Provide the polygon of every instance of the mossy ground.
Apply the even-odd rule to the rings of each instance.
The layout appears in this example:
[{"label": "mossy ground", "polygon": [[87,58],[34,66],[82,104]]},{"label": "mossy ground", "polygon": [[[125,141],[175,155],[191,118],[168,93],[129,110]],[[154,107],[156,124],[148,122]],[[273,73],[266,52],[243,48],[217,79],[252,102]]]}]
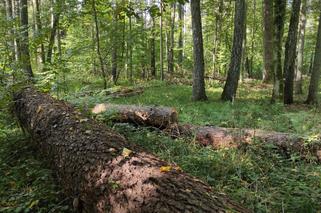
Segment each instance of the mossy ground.
[{"label": "mossy ground", "polygon": [[[257,212],[321,212],[321,166],[314,162],[306,162],[299,160],[298,156],[293,153],[289,159],[270,146],[263,145],[258,142],[246,149],[237,150],[233,149],[216,151],[196,145],[193,141],[185,141],[181,139],[174,140],[156,131],[150,131],[145,128],[135,128],[130,125],[116,125],[112,127],[125,135],[129,141],[136,143],[163,159],[179,165],[183,170],[204,180],[213,186],[217,190],[227,194]],[[300,103],[289,107],[280,103],[270,104],[270,86],[261,84],[257,82],[249,82],[241,84],[237,99],[234,103],[225,103],[220,101],[221,85],[216,83],[207,88],[209,102],[191,102],[191,86],[176,85],[154,81],[145,85],[145,91],[142,95],[125,98],[109,99],[96,84],[85,87],[77,87],[72,91],[59,97],[74,103],[80,109],[88,109],[96,103],[107,102],[126,104],[155,105],[173,106],[178,110],[180,122],[204,125],[214,125],[226,127],[245,127],[295,133],[311,138],[320,134],[321,118],[321,113],[318,107],[308,107]],[[54,175],[39,158],[35,148],[27,137],[23,135],[6,112],[1,111],[0,152],[0,212],[51,212],[72,211],[68,205],[70,201],[65,199],[61,196],[60,187],[54,184]],[[101,118],[110,125],[107,118]],[[303,96],[297,98],[303,101]]]}]

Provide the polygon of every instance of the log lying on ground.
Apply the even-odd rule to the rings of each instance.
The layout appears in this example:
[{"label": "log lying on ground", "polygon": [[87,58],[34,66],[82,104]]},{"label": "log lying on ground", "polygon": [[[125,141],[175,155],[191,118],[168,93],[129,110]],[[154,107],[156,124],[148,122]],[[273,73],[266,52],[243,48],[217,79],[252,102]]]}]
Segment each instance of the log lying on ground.
[{"label": "log lying on ground", "polygon": [[277,147],[281,150],[287,152],[298,152],[304,157],[311,155],[317,158],[318,161],[321,161],[321,143],[316,143],[306,144],[305,142],[306,140],[302,137],[287,133],[273,132],[256,129],[227,128],[211,126],[175,125],[165,131],[170,134],[174,137],[185,136],[191,137],[195,137],[195,141],[202,145],[206,146],[210,146],[215,149],[230,148],[234,147],[236,148],[243,145],[250,144],[256,140],[266,143],[270,143]]},{"label": "log lying on ground", "polygon": [[92,110],[92,113],[96,114],[103,113],[107,113],[107,115],[113,115],[109,117],[112,121],[119,122],[133,123],[138,125],[151,126],[162,129],[167,128],[173,124],[178,122],[178,116],[177,112],[174,108],[166,107],[141,106],[129,105],[102,104],[101,104],[97,104]]},{"label": "log lying on ground", "polygon": [[74,200],[73,204],[80,212],[110,212],[114,213],[131,212],[220,212],[248,212],[248,210],[232,201],[223,195],[213,192],[209,186],[198,180],[186,174],[176,167],[158,159],[154,156],[136,149],[119,134],[92,120],[84,117],[70,106],[63,102],[55,100],[48,95],[37,92],[32,88],[27,88],[15,94],[14,99],[14,111],[21,125],[29,132],[41,151],[57,174],[58,180],[68,196],[72,196]]},{"label": "log lying on ground", "polygon": [[113,92],[107,93],[107,95],[114,98],[123,97],[128,97],[142,94],[144,92],[144,88],[140,87],[136,87],[138,88],[123,88],[119,90]]},{"label": "log lying on ground", "polygon": [[318,143],[314,143],[310,145],[305,144],[305,139],[302,137],[287,133],[274,132],[255,129],[225,128],[210,126],[178,125],[178,117],[177,112],[174,108],[164,107],[150,107],[146,106],[124,105],[102,104],[97,104],[92,110],[93,113],[109,113],[114,112],[111,120],[115,122],[128,123],[133,123],[137,125],[150,126],[162,129],[168,134],[174,137],[194,137],[196,142],[205,146],[210,146],[215,149],[232,148],[236,148],[242,145],[251,144],[254,140],[258,140],[267,143],[273,144],[281,150],[287,152],[297,152],[304,156],[308,156],[309,153],[320,161],[321,161],[321,145]]}]

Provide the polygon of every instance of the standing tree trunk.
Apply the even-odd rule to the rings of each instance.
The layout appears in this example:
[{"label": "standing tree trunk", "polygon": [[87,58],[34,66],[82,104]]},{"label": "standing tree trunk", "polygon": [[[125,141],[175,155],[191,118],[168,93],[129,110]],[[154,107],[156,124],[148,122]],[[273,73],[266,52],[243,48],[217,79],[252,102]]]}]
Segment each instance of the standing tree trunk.
[{"label": "standing tree trunk", "polygon": [[[249,60],[247,57],[247,64],[248,70],[247,70],[249,79],[250,78],[252,78],[253,70],[253,66],[255,51],[255,37],[257,33],[257,23],[254,21],[252,25],[253,25],[252,29],[251,44],[251,56]],[[255,20],[256,18],[256,14],[257,4],[256,0],[253,0],[253,8],[252,15],[253,15],[252,19]]]},{"label": "standing tree trunk", "polygon": [[295,73],[295,93],[298,94],[303,94],[303,81],[302,77],[303,71],[304,51],[305,43],[305,33],[306,25],[307,19],[306,21],[307,5],[307,0],[302,0],[302,3],[300,17],[299,30],[298,47],[297,65]]},{"label": "standing tree trunk", "polygon": [[264,48],[264,61],[263,82],[267,83],[271,81],[273,76],[273,64],[274,60],[273,53],[274,32],[273,13],[273,2],[270,1],[272,0],[264,0],[264,11],[263,15],[264,23],[264,34],[263,38]]},{"label": "standing tree trunk", "polygon": [[15,58],[17,62],[20,62],[21,60],[21,39],[19,35],[18,37],[20,30],[19,32],[20,26],[20,0],[12,0],[12,9],[13,19],[15,23],[13,28],[15,37],[15,54],[16,52]]},{"label": "standing tree trunk", "polygon": [[8,46],[10,47],[11,53],[10,57],[9,58],[9,64],[14,63],[15,59],[16,51],[16,45],[14,37],[15,37],[13,21],[13,13],[12,2],[11,0],[7,0],[5,1],[6,13],[6,17],[8,22],[10,23],[11,29],[8,30],[8,35],[9,33],[10,38],[8,42]]},{"label": "standing tree trunk", "polygon": [[[118,39],[119,34],[118,29],[118,16],[117,12],[118,11],[114,11],[113,24],[113,29],[112,42],[111,47],[112,45],[112,51],[111,60],[112,66],[111,70],[112,78],[113,83],[116,84],[117,78],[118,59],[118,50],[117,52],[118,44]],[[117,3],[116,6],[115,10],[117,9]]]},{"label": "standing tree trunk", "polygon": [[293,102],[293,96],[294,78],[295,64],[297,45],[298,24],[299,22],[300,12],[301,0],[293,0],[292,7],[292,12],[290,22],[288,35],[286,44],[285,49],[284,70],[285,79],[284,92],[284,104],[292,104]]},{"label": "standing tree trunk", "polygon": [[271,102],[275,102],[275,100],[283,94],[284,86],[283,77],[282,56],[283,37],[284,31],[284,27],[286,8],[286,0],[274,0],[275,7],[275,17],[274,21],[275,29],[275,35],[274,56],[274,80],[272,98]]},{"label": "standing tree trunk", "polygon": [[229,67],[228,75],[227,78],[221,98],[224,101],[233,101],[235,97],[238,85],[238,80],[239,82],[241,64],[242,56],[243,41],[244,33],[246,25],[245,26],[246,18],[246,4],[245,0],[236,0],[235,6],[234,29],[233,47],[232,48],[231,61]]},{"label": "standing tree trunk", "polygon": [[14,95],[14,110],[20,123],[32,136],[39,149],[57,175],[58,180],[66,195],[73,198],[75,210],[79,212],[116,213],[139,212],[143,213],[160,212],[168,213],[179,212],[251,212],[240,205],[232,201],[224,195],[218,193],[201,181],[181,171],[179,167],[160,160],[152,155],[138,150],[122,136],[112,130],[107,128],[91,119],[86,119],[70,106],[60,101],[55,100],[48,95],[37,92],[30,88],[28,88]]},{"label": "standing tree trunk", "polygon": [[98,19],[97,15],[96,4],[95,0],[92,0],[92,8],[93,16],[95,24],[95,31],[96,43],[97,53],[100,63],[101,72],[103,80],[104,88],[105,90],[107,87],[107,83],[106,74],[104,66],[103,58],[101,54],[100,45],[100,41],[99,26]]},{"label": "standing tree trunk", "polygon": [[32,80],[33,76],[33,73],[31,65],[29,47],[29,39],[28,26],[29,28],[28,21],[28,1],[26,0],[22,0],[20,1],[21,7],[20,12],[21,12],[20,16],[21,24],[21,33],[22,37],[21,42],[21,65],[23,70],[27,76],[29,80]]},{"label": "standing tree trunk", "polygon": [[168,34],[168,50],[167,54],[168,68],[168,73],[170,73],[172,75],[174,72],[174,37],[175,23],[176,5],[175,3],[172,3],[170,11],[170,28]]},{"label": "standing tree trunk", "polygon": [[309,88],[309,92],[308,97],[306,101],[307,104],[314,104],[318,103],[318,99],[317,97],[318,93],[319,83],[321,72],[321,27],[321,15],[320,13],[318,32],[316,45],[314,59],[312,71]]},{"label": "standing tree trunk", "polygon": [[178,46],[178,66],[180,70],[182,70],[184,53],[183,51],[184,47],[183,37],[184,19],[184,12],[185,14],[184,8],[184,4],[178,4],[178,11],[179,25],[179,29]]},{"label": "standing tree trunk", "polygon": [[218,76],[219,76],[220,71],[221,70],[216,67],[217,61],[216,61],[220,48],[220,41],[222,28],[222,24],[224,8],[224,4],[223,0],[220,0],[219,2],[218,11],[217,13],[214,9],[215,22],[214,27],[215,27],[215,31],[213,36],[213,40],[214,44],[213,43],[212,69],[212,74],[213,78],[216,78]]},{"label": "standing tree trunk", "polygon": [[[133,81],[133,68],[132,51],[133,53],[132,48],[132,40],[133,42],[132,37],[132,18],[130,14],[129,19],[129,37],[128,41],[129,61],[129,71],[130,79],[129,77],[131,84]],[[130,0],[129,3],[130,5]]]},{"label": "standing tree trunk", "polygon": [[163,63],[163,2],[164,1],[160,0],[160,76],[162,81],[164,80],[164,76]]},{"label": "standing tree trunk", "polygon": [[53,1],[52,4],[52,13],[53,18],[52,23],[52,27],[51,29],[49,41],[47,53],[47,63],[50,64],[52,63],[52,56],[53,48],[55,41],[55,39],[59,23],[61,10],[62,10],[61,0],[56,0],[55,5]]},{"label": "standing tree trunk", "polygon": [[[34,3],[35,1],[36,15],[35,19],[36,21],[36,27],[38,36],[41,35],[42,35],[42,28],[41,15],[40,4],[39,0],[35,0]],[[42,41],[43,39],[41,38],[40,50],[41,62],[44,63],[45,63],[45,51],[43,41]]]},{"label": "standing tree trunk", "polygon": [[204,69],[204,60],[203,45],[202,26],[201,17],[200,4],[200,0],[191,0],[191,12],[192,20],[193,40],[194,64],[193,75],[193,79],[192,98],[194,101],[207,100],[206,92],[205,92]]},{"label": "standing tree trunk", "polygon": [[156,18],[152,17],[152,27],[151,32],[152,36],[151,34],[150,45],[150,61],[151,75],[155,80],[156,78],[156,61],[155,38],[155,19]]}]

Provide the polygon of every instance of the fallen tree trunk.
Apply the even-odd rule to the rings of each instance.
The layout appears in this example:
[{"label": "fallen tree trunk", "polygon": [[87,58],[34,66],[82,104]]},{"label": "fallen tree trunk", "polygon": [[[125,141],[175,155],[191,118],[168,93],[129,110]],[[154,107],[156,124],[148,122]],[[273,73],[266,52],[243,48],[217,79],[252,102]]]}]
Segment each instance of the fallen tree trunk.
[{"label": "fallen tree trunk", "polygon": [[90,119],[84,117],[64,102],[55,100],[48,95],[37,92],[32,88],[26,88],[14,95],[14,111],[21,125],[29,132],[41,151],[57,174],[58,180],[67,195],[74,198],[74,206],[81,212],[110,212],[114,213],[131,212],[223,212],[231,211],[242,212],[249,212],[248,210],[230,200],[226,196],[213,192],[209,186],[183,172],[179,168],[158,159],[152,155],[141,151],[136,151],[121,135]]},{"label": "fallen tree trunk", "polygon": [[107,93],[106,95],[107,95],[114,98],[123,97],[128,97],[142,94],[144,92],[144,88],[140,87],[136,87],[138,88],[123,88],[117,91]]},{"label": "fallen tree trunk", "polygon": [[304,157],[310,155],[316,157],[317,161],[321,161],[321,144],[317,143],[305,144],[305,138],[295,135],[287,133],[274,132],[255,129],[228,128],[224,128],[212,126],[205,126],[183,125],[175,125],[170,128],[166,130],[171,136],[176,137],[182,136],[187,137],[194,137],[197,142],[202,145],[206,146],[210,146],[216,149],[231,148],[235,148],[252,143],[256,140],[266,143],[272,144],[277,147],[281,150],[287,152],[296,152],[300,153]]},{"label": "fallen tree trunk", "polygon": [[108,119],[117,122],[123,122],[136,124],[138,125],[151,126],[162,129],[167,128],[173,124],[178,123],[178,116],[177,112],[174,108],[166,107],[139,106],[131,105],[126,105],[104,104],[98,104],[92,109],[92,113],[96,114],[105,113],[108,115]]},{"label": "fallen tree trunk", "polygon": [[177,112],[174,108],[164,107],[150,107],[146,106],[124,105],[102,104],[97,104],[92,110],[93,113],[114,113],[110,118],[113,122],[128,123],[132,123],[137,125],[150,126],[162,129],[168,134],[173,137],[194,137],[195,141],[200,144],[206,146],[210,146],[215,149],[232,148],[236,148],[240,146],[250,144],[254,141],[257,140],[274,145],[284,152],[298,152],[304,157],[310,154],[318,159],[318,161],[321,161],[321,145],[318,143],[305,144],[305,138],[293,134],[267,131],[256,129],[226,128],[211,126],[179,125]]}]

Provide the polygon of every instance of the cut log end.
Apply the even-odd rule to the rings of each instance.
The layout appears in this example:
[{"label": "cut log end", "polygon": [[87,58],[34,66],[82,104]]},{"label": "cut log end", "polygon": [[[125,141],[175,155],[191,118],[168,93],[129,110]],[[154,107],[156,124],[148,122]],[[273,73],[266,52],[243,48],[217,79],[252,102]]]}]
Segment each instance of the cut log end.
[{"label": "cut log end", "polygon": [[103,113],[112,114],[110,117],[111,120],[117,122],[124,122],[147,126],[151,126],[162,129],[166,128],[172,124],[178,122],[178,115],[177,111],[173,108],[169,107],[162,107],[144,106],[126,105],[104,104],[98,104],[92,109],[92,113],[97,114]]}]

